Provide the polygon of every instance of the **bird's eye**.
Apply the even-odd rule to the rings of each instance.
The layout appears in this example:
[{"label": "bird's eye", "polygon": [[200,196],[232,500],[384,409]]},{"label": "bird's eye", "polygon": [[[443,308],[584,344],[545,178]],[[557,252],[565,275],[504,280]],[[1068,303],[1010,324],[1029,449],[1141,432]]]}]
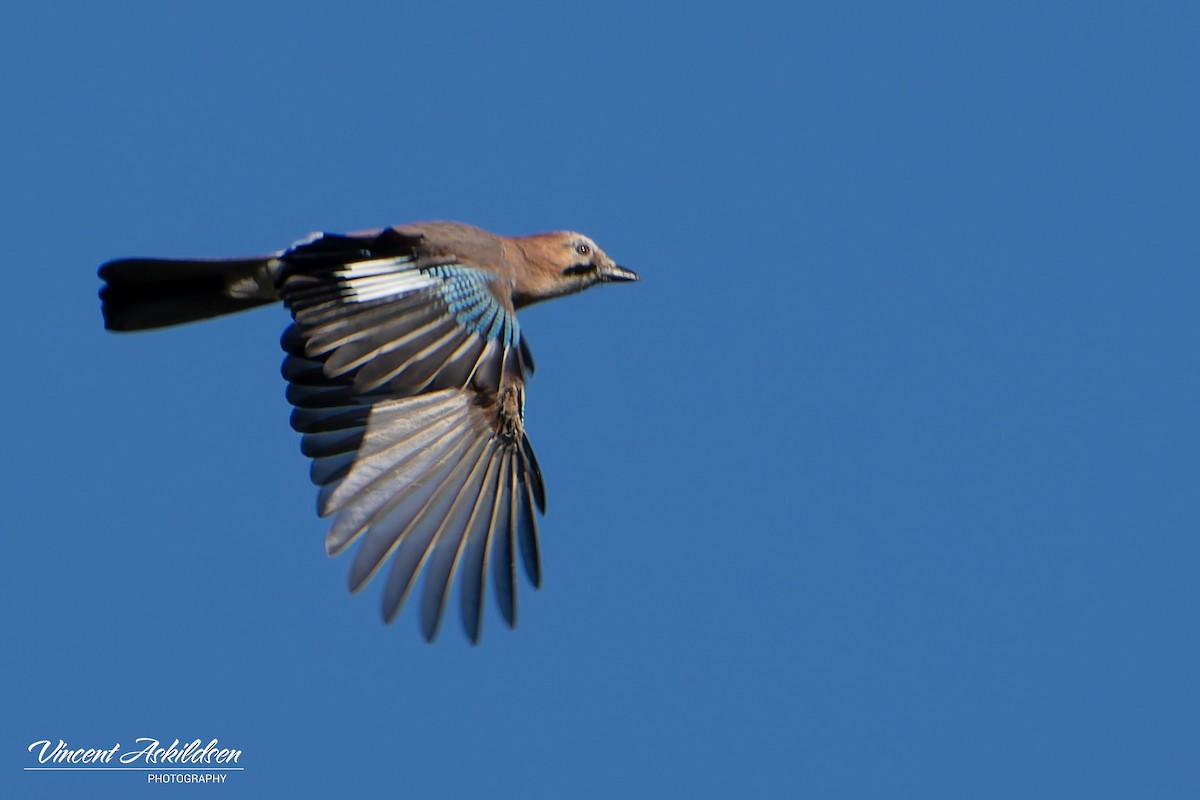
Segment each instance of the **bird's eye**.
[{"label": "bird's eye", "polygon": [[591,248],[586,243],[581,243],[576,245],[576,249],[577,253],[583,256],[588,256],[591,252]]}]

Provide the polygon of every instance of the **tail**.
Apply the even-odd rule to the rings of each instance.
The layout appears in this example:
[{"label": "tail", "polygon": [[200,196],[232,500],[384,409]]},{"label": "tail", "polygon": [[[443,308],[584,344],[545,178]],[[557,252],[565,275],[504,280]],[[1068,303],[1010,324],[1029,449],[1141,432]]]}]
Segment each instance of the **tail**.
[{"label": "tail", "polygon": [[227,314],[278,301],[274,283],[273,267],[278,263],[275,255],[250,258],[198,260],[150,259],[135,258],[110,261],[100,268],[99,277],[107,283],[100,291],[105,327],[113,331],[131,331],[164,327]]}]

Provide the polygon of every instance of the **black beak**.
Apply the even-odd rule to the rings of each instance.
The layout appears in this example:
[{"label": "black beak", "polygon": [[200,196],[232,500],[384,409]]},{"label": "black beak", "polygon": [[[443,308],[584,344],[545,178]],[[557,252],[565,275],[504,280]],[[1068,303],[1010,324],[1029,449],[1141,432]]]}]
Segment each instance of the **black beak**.
[{"label": "black beak", "polygon": [[603,272],[603,280],[609,282],[636,282],[640,280],[640,276],[635,272],[625,267],[614,264]]}]

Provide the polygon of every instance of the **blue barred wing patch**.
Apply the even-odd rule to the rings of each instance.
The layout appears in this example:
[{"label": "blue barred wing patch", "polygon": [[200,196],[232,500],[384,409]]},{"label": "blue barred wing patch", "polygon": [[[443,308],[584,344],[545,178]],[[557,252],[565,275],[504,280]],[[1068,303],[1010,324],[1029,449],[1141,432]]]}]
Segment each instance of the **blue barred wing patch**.
[{"label": "blue barred wing patch", "polygon": [[486,339],[498,339],[504,346],[515,346],[519,340],[520,332],[515,314],[502,306],[497,300],[491,289],[492,275],[480,269],[459,264],[451,264],[422,268],[423,273],[440,279],[439,294],[458,323],[467,329],[476,332]]}]

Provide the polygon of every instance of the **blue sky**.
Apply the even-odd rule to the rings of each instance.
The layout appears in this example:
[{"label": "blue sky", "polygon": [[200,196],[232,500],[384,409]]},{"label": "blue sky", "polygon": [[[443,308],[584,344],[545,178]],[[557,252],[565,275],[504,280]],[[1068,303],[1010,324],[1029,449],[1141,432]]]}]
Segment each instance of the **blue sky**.
[{"label": "blue sky", "polygon": [[[234,3],[114,3],[5,8],[1,213],[7,233],[4,531],[3,796],[126,797],[152,791],[141,773],[29,774],[28,743],[47,737],[99,748],[141,737],[217,739],[245,753],[222,796],[571,797],[1194,797],[1200,790],[1198,571],[1200,204],[1200,12],[1190,3],[978,3],[694,4]],[[581,229],[644,279],[526,310],[521,319],[539,366],[528,395],[528,429],[547,479],[543,589],[520,588],[520,628],[509,633],[490,607],[478,649],[449,624],[434,647],[421,641],[411,608],[390,628],[378,621],[378,586],[347,595],[348,558],[330,561],[278,371],[286,313],[279,307],[148,335],[114,336],[101,330],[95,266],[124,255],[235,255],[273,250],[305,235],[444,217],[507,233]]]}]

